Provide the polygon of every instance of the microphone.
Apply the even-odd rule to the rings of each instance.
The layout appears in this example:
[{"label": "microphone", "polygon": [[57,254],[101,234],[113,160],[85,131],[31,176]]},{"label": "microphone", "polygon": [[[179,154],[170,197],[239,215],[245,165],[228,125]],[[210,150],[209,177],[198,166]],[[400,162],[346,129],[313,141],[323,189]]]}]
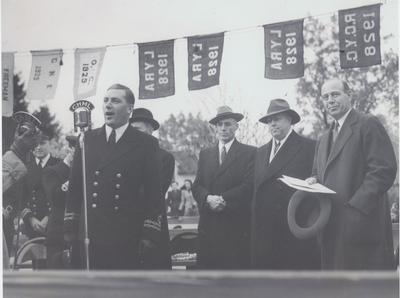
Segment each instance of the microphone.
[{"label": "microphone", "polygon": [[70,106],[70,110],[73,112],[74,120],[74,127],[75,133],[79,128],[84,131],[86,127],[90,129],[91,125],[91,110],[95,109],[94,108],[94,106],[91,102],[84,100],[79,100],[75,102]]}]

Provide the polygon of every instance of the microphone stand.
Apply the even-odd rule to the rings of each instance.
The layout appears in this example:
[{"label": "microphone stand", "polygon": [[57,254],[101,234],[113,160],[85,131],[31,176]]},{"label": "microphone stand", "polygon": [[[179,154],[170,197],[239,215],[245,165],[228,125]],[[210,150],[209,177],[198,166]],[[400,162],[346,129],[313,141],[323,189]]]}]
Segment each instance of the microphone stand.
[{"label": "microphone stand", "polygon": [[88,215],[87,206],[87,194],[86,173],[86,165],[85,152],[84,131],[85,131],[84,127],[80,127],[80,141],[81,153],[82,167],[83,189],[83,200],[84,210],[83,214],[84,218],[84,241],[85,263],[85,268],[88,272],[89,270],[89,246],[90,240],[88,234],[88,226],[87,213]]}]

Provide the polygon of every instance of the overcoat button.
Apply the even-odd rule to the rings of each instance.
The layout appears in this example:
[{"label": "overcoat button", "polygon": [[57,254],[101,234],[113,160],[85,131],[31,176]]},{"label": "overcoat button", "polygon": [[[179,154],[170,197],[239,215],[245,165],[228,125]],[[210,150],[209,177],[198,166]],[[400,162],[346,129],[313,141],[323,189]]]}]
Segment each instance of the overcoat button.
[{"label": "overcoat button", "polygon": [[116,176],[117,178],[121,178],[122,176],[122,174],[121,173],[117,173]]},{"label": "overcoat button", "polygon": [[98,176],[100,173],[100,171],[95,171],[95,175]]},{"label": "overcoat button", "polygon": [[94,182],[93,183],[94,186],[98,186],[98,182],[96,181]]},{"label": "overcoat button", "polygon": [[32,200],[35,201],[36,199],[36,197],[32,197]]},{"label": "overcoat button", "polygon": [[118,200],[120,197],[117,193],[115,196],[115,200],[116,198]]},{"label": "overcoat button", "polygon": [[94,198],[98,197],[98,194],[97,193],[93,193],[92,195]]},{"label": "overcoat button", "polygon": [[117,211],[119,208],[118,206],[115,206],[114,209],[115,210]]},{"label": "overcoat button", "polygon": [[116,184],[116,188],[119,189],[120,189],[120,184]]},{"label": "overcoat button", "polygon": [[97,206],[94,202],[92,205],[92,208],[96,208]]}]

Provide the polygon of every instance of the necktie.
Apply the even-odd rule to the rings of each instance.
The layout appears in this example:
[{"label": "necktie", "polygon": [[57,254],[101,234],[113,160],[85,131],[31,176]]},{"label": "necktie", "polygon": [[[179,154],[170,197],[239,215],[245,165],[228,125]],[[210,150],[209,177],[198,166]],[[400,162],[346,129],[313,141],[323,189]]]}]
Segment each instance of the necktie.
[{"label": "necktie", "polygon": [[38,166],[41,168],[43,168],[43,158],[38,158],[39,162],[38,160]]},{"label": "necktie", "polygon": [[225,146],[223,146],[221,152],[220,156],[221,164],[223,163],[226,158],[226,154],[227,155]]},{"label": "necktie", "polygon": [[115,129],[113,129],[110,135],[108,140],[108,144],[111,146],[115,145],[116,141],[116,133]]},{"label": "necktie", "polygon": [[273,152],[274,156],[277,154],[277,153],[279,149],[280,145],[280,141],[276,141],[275,143],[274,154]]},{"label": "necktie", "polygon": [[333,144],[336,140],[338,135],[339,129],[339,124],[336,120],[333,125],[332,136],[332,142]]}]

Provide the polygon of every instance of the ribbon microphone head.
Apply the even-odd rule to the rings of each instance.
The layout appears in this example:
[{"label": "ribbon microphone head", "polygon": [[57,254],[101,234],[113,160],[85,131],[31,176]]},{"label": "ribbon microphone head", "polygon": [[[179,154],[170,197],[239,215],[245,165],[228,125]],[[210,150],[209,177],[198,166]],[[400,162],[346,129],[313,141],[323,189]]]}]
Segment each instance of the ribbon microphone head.
[{"label": "ribbon microphone head", "polygon": [[36,134],[40,128],[42,124],[40,120],[38,118],[27,112],[21,111],[17,111],[19,112],[15,112],[12,116],[13,120],[17,122],[18,124],[17,129],[18,135],[22,134],[26,131],[32,129]]},{"label": "ribbon microphone head", "polygon": [[77,101],[76,101],[70,106],[70,110],[74,113],[74,125],[75,129],[79,127],[79,128],[83,129],[86,128],[90,128],[91,124],[91,110],[95,109],[94,108],[94,106],[91,102],[84,100],[79,100]]}]

